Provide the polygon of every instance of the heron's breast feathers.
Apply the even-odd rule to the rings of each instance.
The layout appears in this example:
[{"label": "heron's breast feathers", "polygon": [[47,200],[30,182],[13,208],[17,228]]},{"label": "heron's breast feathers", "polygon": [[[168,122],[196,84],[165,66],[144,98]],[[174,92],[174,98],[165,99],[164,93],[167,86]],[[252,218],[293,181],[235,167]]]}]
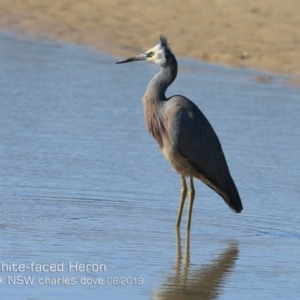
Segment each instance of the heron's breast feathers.
[{"label": "heron's breast feathers", "polygon": [[164,123],[164,116],[161,110],[159,105],[153,103],[151,104],[147,103],[147,101],[144,101],[144,113],[146,125],[149,132],[154,138],[157,142],[159,144],[160,148],[163,148],[163,140],[169,135]]}]

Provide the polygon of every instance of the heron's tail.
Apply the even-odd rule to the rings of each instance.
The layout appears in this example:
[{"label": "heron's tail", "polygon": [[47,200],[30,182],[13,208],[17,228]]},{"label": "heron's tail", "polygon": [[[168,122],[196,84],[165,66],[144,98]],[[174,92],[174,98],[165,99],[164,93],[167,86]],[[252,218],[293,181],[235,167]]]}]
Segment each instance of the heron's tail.
[{"label": "heron's tail", "polygon": [[230,182],[227,186],[226,192],[221,194],[221,195],[224,200],[233,211],[237,213],[240,213],[243,209],[242,203],[237,189],[235,184],[232,178],[231,178]]}]

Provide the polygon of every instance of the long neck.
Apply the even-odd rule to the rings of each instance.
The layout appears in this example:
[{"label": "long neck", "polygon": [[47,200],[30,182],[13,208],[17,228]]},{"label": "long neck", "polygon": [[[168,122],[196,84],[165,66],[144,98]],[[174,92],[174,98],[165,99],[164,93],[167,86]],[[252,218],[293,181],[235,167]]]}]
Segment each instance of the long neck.
[{"label": "long neck", "polygon": [[149,102],[157,102],[166,100],[166,98],[165,94],[167,89],[172,83],[175,79],[177,75],[177,62],[175,56],[171,53],[172,57],[165,66],[162,66],[160,72],[157,73],[152,79],[148,85],[144,98],[144,101]]},{"label": "long neck", "polygon": [[166,101],[167,99],[165,95],[167,89],[172,83],[175,79],[177,75],[177,62],[175,56],[171,53],[172,57],[168,61],[166,65],[162,67],[159,73],[155,75],[148,85],[143,101],[144,105],[144,114],[147,128],[149,132],[156,140],[161,148],[163,148],[163,143],[164,137],[168,134],[166,129],[164,125],[164,114],[162,106],[162,102]]}]

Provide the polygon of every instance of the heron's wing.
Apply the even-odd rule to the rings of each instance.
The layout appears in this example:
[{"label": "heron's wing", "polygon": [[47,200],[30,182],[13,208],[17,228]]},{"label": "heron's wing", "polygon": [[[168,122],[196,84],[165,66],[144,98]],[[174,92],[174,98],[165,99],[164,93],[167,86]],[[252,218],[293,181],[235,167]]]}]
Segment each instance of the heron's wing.
[{"label": "heron's wing", "polygon": [[226,172],[228,168],[219,140],[212,127],[206,118],[196,105],[184,98],[180,99],[178,95],[176,101],[171,101],[175,104],[172,104],[166,113],[169,132],[171,141],[178,151],[183,156],[201,173],[210,178],[220,178],[219,172],[223,170]]},{"label": "heron's wing", "polygon": [[[230,198],[236,198],[237,205],[236,210],[240,210],[239,207],[240,200],[234,183],[231,177],[223,151],[221,145],[217,136],[209,122],[196,105],[184,97],[178,96],[173,97],[166,112],[167,124],[171,141],[179,153],[188,160],[193,167],[211,183],[209,186],[219,193],[221,191],[222,198],[226,194]],[[231,206],[236,207],[227,202],[232,202],[228,199],[223,199]]]}]

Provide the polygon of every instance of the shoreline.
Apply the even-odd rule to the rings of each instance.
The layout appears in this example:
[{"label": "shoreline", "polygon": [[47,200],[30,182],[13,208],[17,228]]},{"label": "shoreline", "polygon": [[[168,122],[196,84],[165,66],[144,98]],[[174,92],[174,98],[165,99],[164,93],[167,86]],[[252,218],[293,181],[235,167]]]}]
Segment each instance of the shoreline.
[{"label": "shoreline", "polygon": [[148,0],[145,8],[145,2],[141,1],[137,2],[121,0],[87,0],[83,2],[70,0],[54,0],[50,2],[36,0],[10,1],[0,0],[0,29],[22,36],[28,36],[33,38],[54,40],[90,46],[95,50],[118,56],[124,57],[142,53],[157,43],[161,33],[167,37],[172,49],[177,56],[191,58],[206,62],[238,67],[244,67],[255,70],[272,72],[293,75],[295,83],[300,84],[300,61],[299,57],[300,39],[298,28],[300,28],[300,3],[296,0],[286,0],[284,4],[278,0],[265,0],[263,4],[259,0],[254,0],[250,3],[241,3],[237,0],[204,0],[200,2],[195,0],[187,0],[183,5],[181,1],[175,0]]}]

